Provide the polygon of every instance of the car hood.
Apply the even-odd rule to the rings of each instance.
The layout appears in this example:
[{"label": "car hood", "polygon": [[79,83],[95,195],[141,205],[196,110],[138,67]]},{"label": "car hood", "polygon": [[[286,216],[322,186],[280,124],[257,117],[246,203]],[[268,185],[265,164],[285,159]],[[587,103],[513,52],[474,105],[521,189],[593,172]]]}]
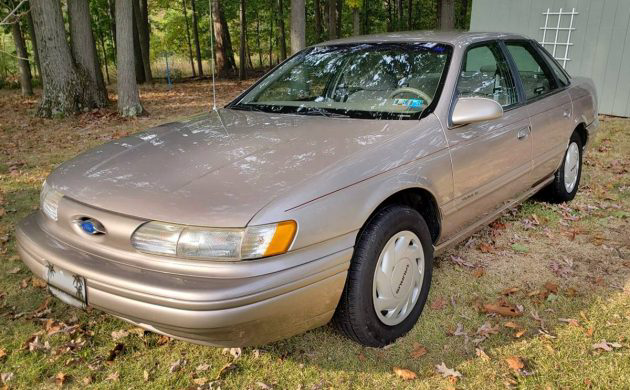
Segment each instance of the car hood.
[{"label": "car hood", "polygon": [[[196,116],[187,121],[166,124],[141,133],[108,143],[84,153],[60,166],[47,179],[49,184],[67,196],[92,206],[146,219],[201,226],[245,227],[252,217],[267,204],[283,194],[316,176],[320,179],[332,167],[339,168],[358,153],[366,152],[406,131],[417,127],[418,121],[408,120],[371,120],[263,113],[224,109],[217,112]],[[306,194],[313,198],[337,189],[341,184],[322,181],[317,194]],[[348,177],[347,185],[359,181],[363,177]]]}]

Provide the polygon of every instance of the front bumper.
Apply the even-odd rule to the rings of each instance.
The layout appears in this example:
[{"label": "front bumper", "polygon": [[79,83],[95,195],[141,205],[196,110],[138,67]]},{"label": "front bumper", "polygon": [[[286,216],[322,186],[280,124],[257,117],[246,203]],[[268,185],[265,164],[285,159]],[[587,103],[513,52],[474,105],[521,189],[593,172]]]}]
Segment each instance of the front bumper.
[{"label": "front bumper", "polygon": [[[51,264],[84,277],[86,281],[88,305],[102,310],[149,330],[200,344],[223,346],[239,346],[258,345],[288,337],[325,324],[331,319],[343,289],[352,253],[353,234],[342,236],[314,246],[282,255],[285,264],[291,264],[294,257],[298,265],[264,274],[239,276],[232,272],[225,272],[226,275],[208,276],[207,272],[195,276],[141,268],[80,250],[47,233],[38,222],[42,214],[34,213],[19,224],[17,231],[18,250],[25,264],[40,278],[45,278],[47,266]],[[256,266],[260,267],[265,260],[259,260]],[[243,264],[233,266],[239,271]]]}]

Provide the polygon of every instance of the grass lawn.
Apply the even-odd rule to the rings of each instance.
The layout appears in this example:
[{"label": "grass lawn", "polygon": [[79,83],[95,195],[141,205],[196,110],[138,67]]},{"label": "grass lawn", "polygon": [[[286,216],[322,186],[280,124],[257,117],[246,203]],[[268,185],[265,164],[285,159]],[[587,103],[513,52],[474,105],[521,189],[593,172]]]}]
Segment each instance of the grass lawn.
[{"label": "grass lawn", "polygon": [[[187,83],[170,90],[162,86],[141,88],[141,96],[151,116],[134,120],[121,120],[112,109],[86,113],[75,118],[47,120],[32,117],[37,98],[21,98],[16,91],[0,91],[0,308],[0,387],[11,388],[220,388],[224,389],[431,388],[630,388],[630,120],[602,117],[600,135],[586,156],[581,188],[576,199],[567,205],[552,205],[531,201],[509,212],[461,245],[436,260],[433,284],[426,309],[412,332],[387,349],[364,348],[348,340],[328,326],[269,345],[235,351],[193,345],[139,330],[97,310],[81,311],[49,298],[40,281],[34,279],[15,253],[15,223],[37,208],[41,182],[55,166],[92,146],[210,107],[210,86],[206,83]],[[217,88],[222,104],[250,84],[224,81]],[[517,316],[510,318],[488,312],[488,304],[498,304],[515,309]]]}]

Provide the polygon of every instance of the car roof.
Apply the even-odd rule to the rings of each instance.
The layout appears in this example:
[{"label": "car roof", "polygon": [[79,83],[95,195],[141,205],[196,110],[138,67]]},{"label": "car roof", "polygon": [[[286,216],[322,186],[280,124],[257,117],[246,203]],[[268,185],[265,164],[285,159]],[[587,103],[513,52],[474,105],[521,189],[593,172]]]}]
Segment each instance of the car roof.
[{"label": "car roof", "polygon": [[339,44],[366,43],[408,42],[436,42],[450,44],[454,46],[466,46],[472,43],[493,39],[530,39],[522,35],[510,33],[490,32],[443,31],[410,31],[408,32],[398,32],[348,37],[319,43],[313,46],[323,46]]}]

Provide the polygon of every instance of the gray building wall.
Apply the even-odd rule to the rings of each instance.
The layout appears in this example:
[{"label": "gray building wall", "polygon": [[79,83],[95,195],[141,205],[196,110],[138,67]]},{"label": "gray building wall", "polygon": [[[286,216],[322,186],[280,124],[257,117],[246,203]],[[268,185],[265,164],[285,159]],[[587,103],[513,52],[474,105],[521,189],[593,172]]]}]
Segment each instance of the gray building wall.
[{"label": "gray building wall", "polygon": [[[630,117],[630,0],[473,0],[472,4],[471,31],[500,31],[524,34],[541,42],[544,35],[541,27],[545,26],[545,13],[549,7],[552,12],[565,11],[570,11],[574,8],[578,14],[574,16],[570,40],[573,45],[569,46],[565,69],[573,76],[586,76],[593,79],[597,87],[599,99],[599,112],[605,114]],[[567,42],[569,30],[559,30],[558,42]],[[565,45],[557,45],[555,58],[564,58]],[[560,20],[561,28],[569,28],[570,16],[565,15]],[[549,15],[548,26],[557,27],[557,15]],[[555,30],[547,30],[546,42],[555,40]],[[551,53],[552,45],[544,45]]]}]

